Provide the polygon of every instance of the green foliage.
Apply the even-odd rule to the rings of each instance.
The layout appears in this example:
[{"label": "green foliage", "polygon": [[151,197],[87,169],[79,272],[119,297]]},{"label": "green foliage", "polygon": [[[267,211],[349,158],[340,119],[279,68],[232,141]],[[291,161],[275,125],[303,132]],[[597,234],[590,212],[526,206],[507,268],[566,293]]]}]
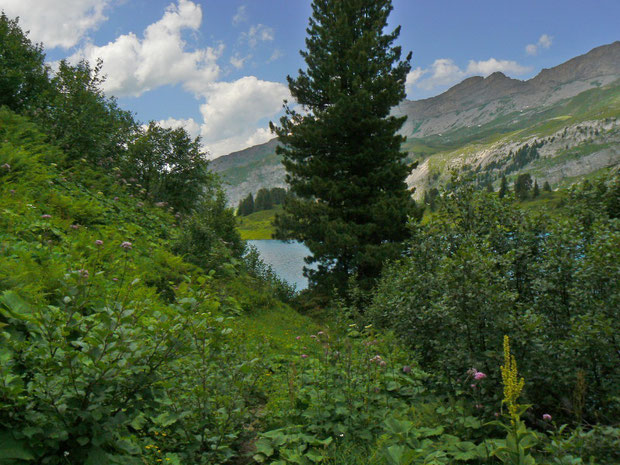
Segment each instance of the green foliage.
[{"label": "green foliage", "polygon": [[238,216],[246,216],[253,213],[255,208],[254,201],[252,193],[250,193],[247,197],[241,200],[238,206],[237,213]]},{"label": "green foliage", "polygon": [[530,192],[532,188],[532,179],[530,175],[526,173],[527,174],[520,174],[517,178],[514,185],[515,195],[520,201],[526,200],[529,196]]},{"label": "green foliage", "polygon": [[313,1],[313,13],[308,27],[307,51],[300,52],[308,67],[295,78],[287,78],[294,99],[308,111],[303,115],[287,107],[279,127],[271,126],[282,145],[277,148],[287,172],[287,181],[294,196],[285,205],[283,214],[276,217],[276,225],[279,237],[300,240],[311,250],[313,262],[318,263],[317,270],[305,270],[312,282],[321,284],[329,292],[334,286],[344,288],[350,274],[356,274],[367,287],[378,275],[385,260],[397,256],[400,251],[400,243],[406,236],[406,223],[415,206],[405,181],[412,168],[405,160],[406,154],[399,149],[404,138],[395,134],[405,120],[391,116],[389,111],[405,97],[405,78],[410,69],[409,58],[400,62],[401,48],[393,45],[399,34],[400,27],[388,34],[384,33],[392,6],[389,0],[357,0],[349,1]]},{"label": "green foliage", "polygon": [[[483,368],[496,383],[499,379],[496,362],[502,357],[494,348],[500,346],[503,334],[510,334],[519,344],[513,349],[522,363],[521,371],[528,380],[525,396],[528,402],[534,404],[533,414],[539,417],[544,411],[566,420],[611,421],[618,410],[618,382],[620,378],[615,351],[617,347],[620,269],[618,221],[611,215],[616,210],[618,173],[607,178],[576,188],[570,196],[568,213],[551,218],[522,210],[518,204],[483,193],[475,193],[470,185],[461,185],[443,197],[440,209],[426,226],[412,226],[412,239],[406,256],[388,269],[379,285],[369,312],[370,321],[392,329],[420,355],[423,368],[443,374],[450,386],[471,366]],[[583,388],[576,389],[580,369],[584,374]]]},{"label": "green foliage", "polygon": [[86,60],[72,66],[63,59],[52,81],[53,91],[49,96],[45,110],[36,115],[36,120],[51,138],[53,143],[57,144],[67,156],[69,162],[84,158],[93,164],[107,168],[117,165],[136,128],[136,124],[130,113],[120,109],[114,99],[106,97],[101,89],[104,79],[101,75],[102,62],[100,61],[92,68]]},{"label": "green foliage", "polygon": [[51,88],[49,77],[49,68],[45,63],[45,56],[41,45],[34,45],[21,30],[17,19],[11,21],[2,10],[0,17],[0,107],[5,105],[14,111],[23,112],[34,112],[42,106],[42,101]]},{"label": "green foliage", "polygon": [[159,127],[155,122],[151,122],[147,128],[138,130],[134,140],[129,146],[122,165],[125,178],[135,178],[138,185],[146,190],[153,200],[166,203],[177,211],[186,213],[192,211],[200,205],[205,191],[210,195],[212,187],[216,182],[213,175],[208,170],[208,164],[206,156],[201,147],[201,142],[199,137],[192,139],[183,128],[172,129]]},{"label": "green foliage", "polygon": [[428,376],[416,368],[411,368],[407,355],[388,343],[377,340],[369,327],[360,331],[352,324],[346,336],[334,335],[321,331],[315,334],[298,337],[295,359],[288,360],[284,368],[287,374],[288,397],[274,414],[272,421],[277,428],[261,434],[254,457],[258,462],[308,464],[325,461],[333,451],[344,445],[371,441],[380,434],[382,421],[387,412],[407,409],[409,402],[425,391],[422,381]]}]

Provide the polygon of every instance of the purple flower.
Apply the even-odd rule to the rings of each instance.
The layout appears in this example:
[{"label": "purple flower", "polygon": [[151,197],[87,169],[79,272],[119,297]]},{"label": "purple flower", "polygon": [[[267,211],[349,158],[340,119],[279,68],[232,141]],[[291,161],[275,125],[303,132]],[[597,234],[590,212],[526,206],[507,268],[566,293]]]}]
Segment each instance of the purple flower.
[{"label": "purple flower", "polygon": [[17,192],[13,189],[10,190],[11,195],[13,195]]},{"label": "purple flower", "polygon": [[72,224],[70,227],[75,230],[79,229],[80,226],[77,224]]},{"label": "purple flower", "polygon": [[550,421],[552,420],[552,416],[549,414],[543,414],[543,416],[542,417],[544,421]]},{"label": "purple flower", "polygon": [[474,379],[477,380],[481,380],[487,377],[487,375],[485,373],[481,372],[476,372],[474,375]]},{"label": "purple flower", "polygon": [[407,374],[411,372],[411,367],[409,366],[404,366],[403,368],[403,372]]},{"label": "purple flower", "polygon": [[302,354],[301,357],[302,358],[304,359],[308,357],[308,355],[304,354]]},{"label": "purple flower", "polygon": [[113,199],[114,201],[118,201],[119,199],[118,195],[117,197],[116,195]]},{"label": "purple flower", "polygon": [[52,216],[48,214],[45,214],[41,215],[41,218],[44,219],[48,219],[52,218]]},{"label": "purple flower", "polygon": [[470,386],[472,389],[476,389],[477,385],[476,387],[476,384],[470,384]]},{"label": "purple flower", "polygon": [[118,278],[117,277],[113,277],[112,280],[112,281],[117,282],[118,280]]},{"label": "purple flower", "polygon": [[131,250],[132,248],[132,243],[127,241],[121,243],[120,247],[126,250]]},{"label": "purple flower", "polygon": [[298,336],[294,339],[299,340],[302,338],[299,336]]},{"label": "purple flower", "polygon": [[103,241],[101,240],[95,240],[95,245],[100,246],[104,245],[103,244]]}]

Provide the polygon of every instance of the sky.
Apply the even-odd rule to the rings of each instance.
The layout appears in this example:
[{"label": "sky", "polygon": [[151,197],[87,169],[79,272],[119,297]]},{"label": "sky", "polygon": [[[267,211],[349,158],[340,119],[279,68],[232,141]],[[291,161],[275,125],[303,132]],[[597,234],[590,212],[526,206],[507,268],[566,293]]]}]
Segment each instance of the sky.
[{"label": "sky", "polygon": [[[200,136],[211,158],[268,141],[273,137],[268,128],[269,121],[277,121],[282,112],[283,99],[291,99],[286,83],[286,75],[295,76],[304,63],[298,52],[305,48],[306,29],[311,11],[311,0],[0,0],[0,8],[10,17],[19,16],[21,25],[33,42],[42,43],[50,65],[66,58],[73,63],[85,58],[92,63],[102,57],[106,94],[117,98],[121,107],[134,113],[140,122],[157,121],[165,127],[184,127],[193,136]],[[529,79],[545,68],[550,68],[601,45],[620,40],[620,0],[394,0],[389,28],[402,27],[398,43],[405,53],[413,51],[412,70],[407,79],[407,97],[412,100],[435,96],[469,76],[486,76],[498,70],[517,79]]]}]

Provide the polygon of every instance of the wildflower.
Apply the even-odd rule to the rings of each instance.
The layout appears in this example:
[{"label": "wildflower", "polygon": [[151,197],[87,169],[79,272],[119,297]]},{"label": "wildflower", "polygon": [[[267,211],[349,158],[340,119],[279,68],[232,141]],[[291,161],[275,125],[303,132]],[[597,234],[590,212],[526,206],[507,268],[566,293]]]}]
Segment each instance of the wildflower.
[{"label": "wildflower", "polygon": [[80,226],[77,224],[72,224],[70,227],[75,230],[79,229]]},{"label": "wildflower", "polygon": [[52,216],[48,214],[45,214],[41,215],[41,218],[44,219],[48,219],[52,218]]},{"label": "wildflower", "polygon": [[88,280],[89,274],[88,270],[84,269],[79,269],[78,272],[81,277]]},{"label": "wildflower", "polygon": [[2,165],[2,168],[8,171],[10,171],[11,167],[8,163],[6,163]]},{"label": "wildflower", "polygon": [[512,424],[519,420],[519,404],[517,404],[517,400],[524,386],[524,378],[518,379],[518,374],[515,356],[510,354],[510,347],[509,338],[506,334],[504,337],[504,365],[501,366],[501,371],[504,388],[504,396],[503,403],[507,404]]},{"label": "wildflower", "polygon": [[302,338],[299,336],[298,336],[294,339],[299,340]]},{"label": "wildflower", "polygon": [[103,241],[101,240],[95,240],[95,245],[100,246],[104,245],[103,244]]},{"label": "wildflower", "polygon": [[475,408],[480,409],[484,408],[483,407],[483,405],[481,404],[477,404],[476,403]]},{"label": "wildflower", "polygon": [[477,387],[477,385],[475,384],[470,384],[470,386],[472,389],[476,389]]},{"label": "wildflower", "polygon": [[310,335],[310,338],[315,339],[317,338],[317,336],[313,334],[314,335]]},{"label": "wildflower", "polygon": [[117,277],[113,277],[112,280],[112,281],[117,282],[118,280],[118,278]]},{"label": "wildflower", "polygon": [[494,412],[494,415],[497,419],[500,415],[500,413],[498,412]]},{"label": "wildflower", "polygon": [[543,416],[542,417],[544,421],[550,421],[552,420],[552,416],[549,414],[543,414]]},{"label": "wildflower", "polygon": [[13,189],[11,189],[10,192],[11,195],[13,195],[17,192]]},{"label": "wildflower", "polygon": [[322,335],[325,333],[322,331],[318,331],[317,335]]},{"label": "wildflower", "polygon": [[477,380],[481,380],[487,377],[487,375],[485,373],[481,372],[476,372],[474,376],[474,379]]},{"label": "wildflower", "polygon": [[304,359],[308,357],[308,355],[306,354],[302,354],[301,357],[302,358]]},{"label": "wildflower", "polygon": [[114,201],[118,201],[119,199],[118,195],[117,197],[116,195],[113,199]]},{"label": "wildflower", "polygon": [[127,241],[121,243],[120,247],[126,250],[131,250],[132,248],[132,243]]},{"label": "wildflower", "polygon": [[373,363],[379,363],[383,360],[382,359],[380,355],[376,355],[370,359],[370,362]]},{"label": "wildflower", "polygon": [[387,364],[387,362],[383,360],[382,359],[379,363],[379,364],[381,367],[385,367]]},{"label": "wildflower", "polygon": [[411,372],[411,367],[409,366],[404,366],[403,368],[403,372],[407,374]]},{"label": "wildflower", "polygon": [[136,204],[138,208],[144,207],[142,206],[144,205],[143,202],[139,202]]}]

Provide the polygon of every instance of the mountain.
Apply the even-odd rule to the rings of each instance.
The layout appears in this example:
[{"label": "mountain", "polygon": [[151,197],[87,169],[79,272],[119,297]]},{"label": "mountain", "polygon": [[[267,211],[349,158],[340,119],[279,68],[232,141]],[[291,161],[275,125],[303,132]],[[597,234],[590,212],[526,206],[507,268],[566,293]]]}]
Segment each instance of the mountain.
[{"label": "mountain", "polygon": [[[393,110],[394,115],[409,117],[400,132],[408,138],[403,147],[411,158],[419,161],[419,166],[407,180],[410,185],[417,188],[417,195],[432,187],[441,185],[448,177],[451,170],[471,170],[484,182],[497,182],[501,175],[515,176],[522,172],[530,173],[542,182],[547,181],[557,186],[620,163],[620,40],[610,44],[601,46],[550,69],[544,69],[532,79],[525,81],[510,78],[498,71],[485,78],[477,76],[466,79],[438,96],[416,101],[405,101]],[[275,153],[276,139],[266,143],[221,157],[211,163],[212,170],[221,174],[226,182],[230,202],[234,205],[243,197],[263,187],[284,186],[284,169]]]}]

